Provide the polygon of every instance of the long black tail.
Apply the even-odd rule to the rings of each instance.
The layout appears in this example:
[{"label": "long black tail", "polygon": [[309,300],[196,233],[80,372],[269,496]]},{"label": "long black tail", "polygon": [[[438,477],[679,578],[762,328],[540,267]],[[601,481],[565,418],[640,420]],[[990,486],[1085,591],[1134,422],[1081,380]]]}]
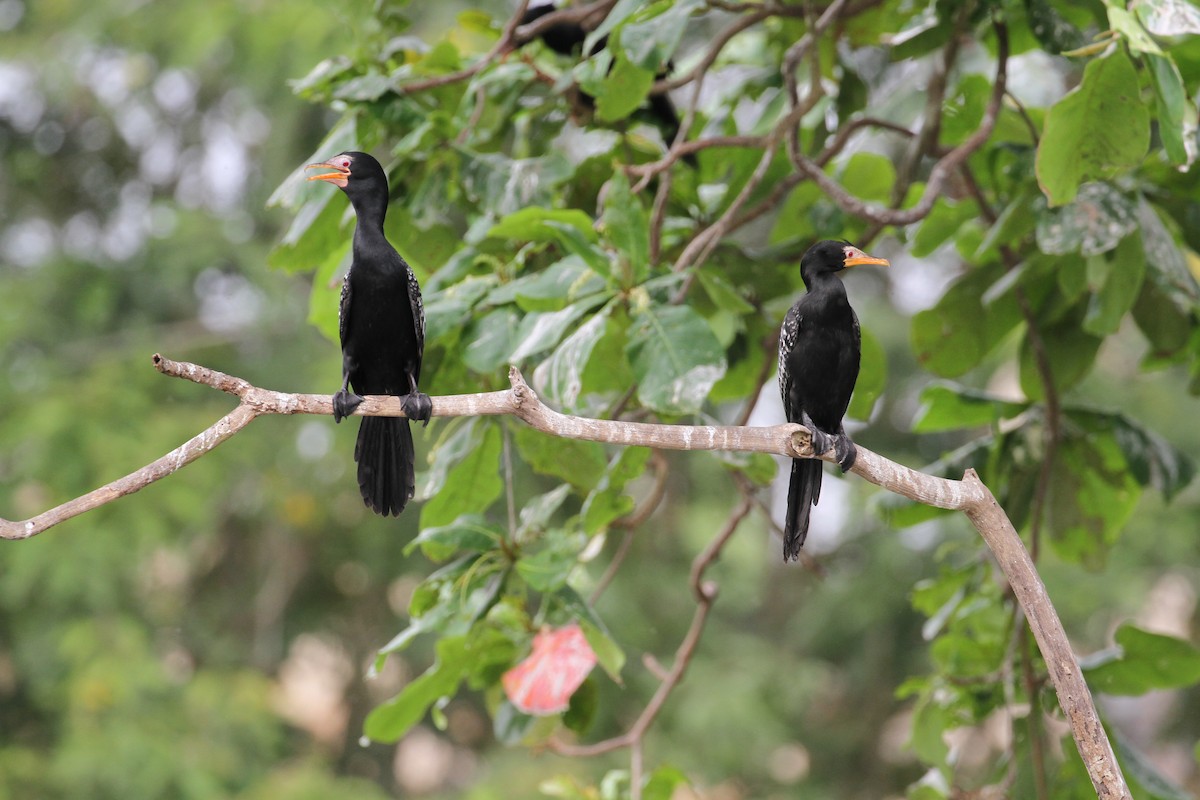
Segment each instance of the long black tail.
[{"label": "long black tail", "polygon": [[354,456],[358,465],[357,476],[364,503],[375,512],[382,515],[399,515],[415,491],[414,447],[409,422],[406,418],[372,416],[363,418],[359,430]]},{"label": "long black tail", "polygon": [[821,460],[812,459],[793,459],[789,487],[783,553],[785,562],[798,559],[799,553],[808,533],[811,509],[818,503],[823,473]]}]

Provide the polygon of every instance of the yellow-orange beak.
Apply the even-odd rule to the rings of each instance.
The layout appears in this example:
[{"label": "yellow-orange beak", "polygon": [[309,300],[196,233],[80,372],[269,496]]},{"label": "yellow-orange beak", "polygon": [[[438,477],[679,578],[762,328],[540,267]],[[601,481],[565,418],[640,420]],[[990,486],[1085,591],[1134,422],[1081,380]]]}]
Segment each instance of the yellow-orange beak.
[{"label": "yellow-orange beak", "polygon": [[306,179],[310,181],[317,180],[329,182],[339,187],[343,188],[347,185],[350,174],[350,169],[339,165],[328,162],[323,162],[307,165],[304,169],[312,169],[317,168],[335,170],[332,172],[328,172],[321,174],[310,176]]},{"label": "yellow-orange beak", "polygon": [[862,265],[890,266],[890,262],[886,259],[871,256],[859,249],[851,246],[846,246],[845,251],[844,267],[848,267]]}]

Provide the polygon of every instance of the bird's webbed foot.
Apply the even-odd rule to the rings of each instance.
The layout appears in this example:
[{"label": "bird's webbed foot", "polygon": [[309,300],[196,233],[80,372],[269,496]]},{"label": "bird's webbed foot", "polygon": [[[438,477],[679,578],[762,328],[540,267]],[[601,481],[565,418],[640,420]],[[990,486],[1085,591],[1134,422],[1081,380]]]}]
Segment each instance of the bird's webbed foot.
[{"label": "bird's webbed foot", "polygon": [[333,395],[332,401],[335,423],[340,422],[344,418],[352,415],[357,408],[363,401],[363,397],[349,391],[344,387]]},{"label": "bird's webbed foot", "polygon": [[847,472],[855,463],[857,456],[857,449],[855,445],[845,433],[841,431],[834,441],[834,446],[837,462],[843,473]]},{"label": "bird's webbed foot", "polygon": [[427,426],[431,418],[432,412],[432,402],[429,395],[417,391],[413,391],[403,397],[401,401],[403,410],[408,418],[421,421]]}]

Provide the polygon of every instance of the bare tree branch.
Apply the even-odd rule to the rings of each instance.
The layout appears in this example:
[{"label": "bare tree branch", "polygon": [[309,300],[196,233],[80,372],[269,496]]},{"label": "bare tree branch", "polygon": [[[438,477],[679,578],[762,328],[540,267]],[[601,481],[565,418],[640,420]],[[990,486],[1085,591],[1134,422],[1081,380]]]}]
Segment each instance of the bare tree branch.
[{"label": "bare tree branch", "polygon": [[[1027,618],[1100,800],[1131,797],[1062,625],[1031,559],[1013,525],[973,469],[960,482],[925,474],[889,460],[861,446],[852,472],[870,482],[923,504],[964,512],[994,554]],[[796,423],[764,427],[670,425],[601,420],[562,414],[543,405],[516,368],[509,368],[510,390],[432,398],[433,417],[507,415],[518,417],[537,430],[557,437],[676,450],[719,450],[765,452],[792,458],[814,458],[809,431]],[[283,393],[259,388],[242,379],[195,364],[173,361],[156,354],[153,361],[159,372],[216,388],[239,398],[238,406],[208,429],[156,461],[109,484],[22,522],[0,519],[0,539],[28,539],[68,519],[132,493],[179,470],[233,436],[259,415],[332,414],[332,398],[328,395]],[[681,680],[689,651],[702,628],[716,590],[699,579],[752,505],[745,495],[728,524],[694,563],[692,584],[699,603],[693,625],[677,653],[670,675],[674,684]],[[399,397],[368,396],[354,414],[404,417]],[[833,450],[819,457],[835,462]],[[576,748],[581,755],[596,746]],[[627,747],[640,738],[618,744]]]}]

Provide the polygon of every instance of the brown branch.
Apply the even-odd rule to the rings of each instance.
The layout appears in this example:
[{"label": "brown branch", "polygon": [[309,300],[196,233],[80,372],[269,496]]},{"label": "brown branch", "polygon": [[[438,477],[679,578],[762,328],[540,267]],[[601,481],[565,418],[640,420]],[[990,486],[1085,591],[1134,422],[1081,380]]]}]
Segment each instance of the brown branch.
[{"label": "brown branch", "polygon": [[[947,182],[963,163],[990,138],[999,115],[1006,89],[1008,51],[1007,30],[1003,23],[995,22],[998,44],[997,69],[994,87],[979,128],[969,137],[939,159],[932,169],[921,198],[914,207],[901,210],[888,208],[863,201],[849,192],[800,151],[798,125],[788,138],[788,152],[794,166],[806,176],[814,181],[844,212],[876,224],[896,226],[910,224],[926,217],[936,201],[945,191]],[[790,91],[795,91],[795,77],[788,72],[784,74],[788,81]]]},{"label": "brown branch", "polygon": [[[407,95],[470,79],[498,58],[506,54],[521,44],[533,38],[534,34],[524,39],[518,39],[516,34],[518,26],[531,0],[521,0],[513,16],[508,22],[496,44],[484,55],[464,69],[434,77],[402,84],[392,90],[400,95]],[[536,21],[547,26],[554,23],[548,21],[549,17],[559,15],[553,14]],[[531,29],[537,26],[531,25]]]},{"label": "brown branch", "polygon": [[[851,471],[870,482],[923,504],[964,512],[989,546],[1027,617],[1086,766],[1100,799],[1131,798],[1062,625],[1033,563],[1013,525],[973,469],[960,482],[921,473],[859,446],[857,459]],[[765,427],[693,426],[599,420],[562,414],[543,405],[516,368],[509,368],[510,390],[432,398],[432,416],[512,415],[538,430],[557,437],[676,450],[719,450],[765,452],[792,458],[814,458],[809,431],[795,423]],[[259,388],[242,379],[191,363],[171,361],[156,354],[153,361],[159,372],[216,388],[239,398],[238,406],[213,426],[156,461],[116,481],[27,520],[17,522],[0,519],[0,539],[26,539],[75,516],[140,489],[182,468],[228,439],[261,414],[333,414],[330,395],[291,394]],[[706,564],[717,556],[726,536],[715,539],[697,561],[693,573],[693,589],[702,602],[692,626],[698,633],[712,593],[699,579]],[[399,397],[367,396],[355,414],[404,417]],[[696,646],[690,632],[680,647],[675,667],[681,679],[689,647]],[[744,496],[739,508],[748,512],[752,503]],[[836,454],[831,450],[819,457],[833,463]]]}]

